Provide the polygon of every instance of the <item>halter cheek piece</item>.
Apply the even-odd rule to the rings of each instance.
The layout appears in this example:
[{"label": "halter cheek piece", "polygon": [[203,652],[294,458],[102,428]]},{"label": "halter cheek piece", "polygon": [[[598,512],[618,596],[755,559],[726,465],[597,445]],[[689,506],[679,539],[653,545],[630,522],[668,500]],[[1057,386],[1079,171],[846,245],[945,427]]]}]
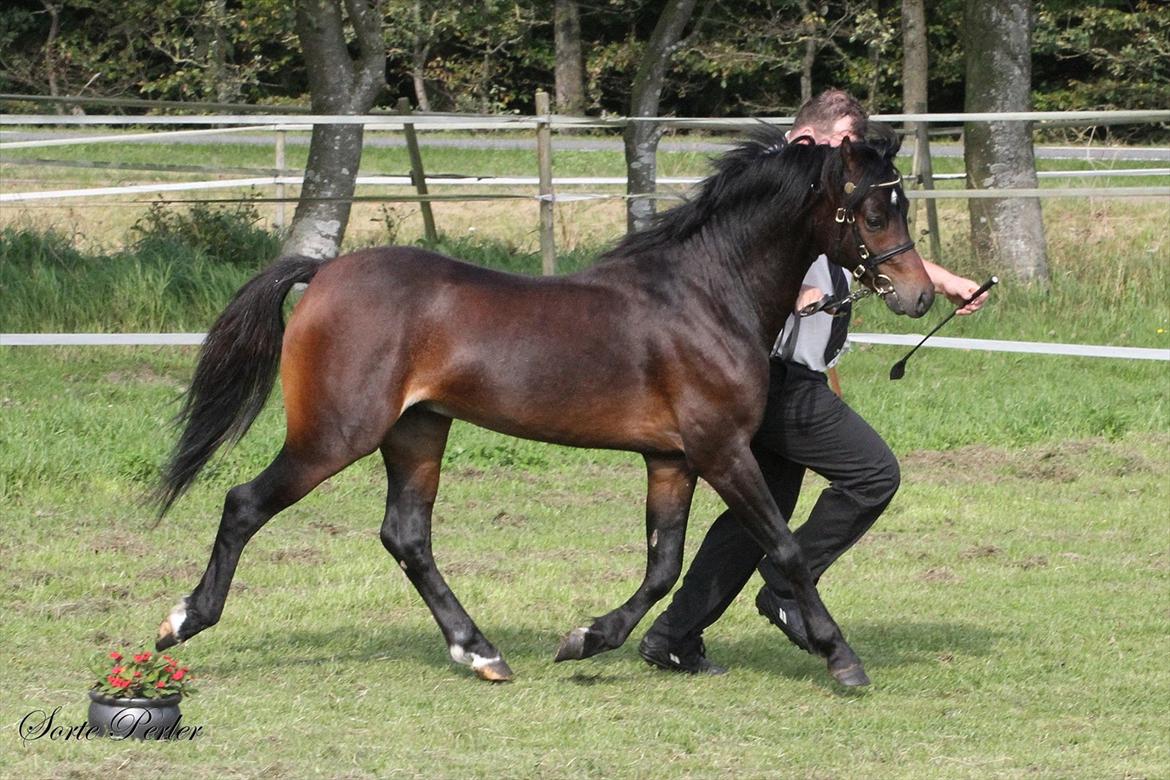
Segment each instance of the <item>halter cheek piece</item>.
[{"label": "halter cheek piece", "polygon": [[[834,220],[840,224],[847,224],[851,226],[860,262],[852,271],[853,278],[859,282],[868,274],[872,281],[872,288],[863,286],[841,299],[827,295],[817,302],[804,307],[798,311],[799,316],[806,317],[824,310],[833,316],[840,316],[846,312],[843,307],[876,291],[883,298],[889,295],[896,295],[893,283],[886,275],[878,272],[878,265],[913,248],[915,243],[912,239],[877,255],[873,254],[864,240],[856,223],[855,214],[851,208],[839,207]],[[897,187],[902,182],[899,177],[890,181],[871,185],[869,189]],[[844,186],[845,195],[850,195],[856,190],[854,182],[846,182]],[[845,236],[843,231],[838,241],[838,255]]]}]

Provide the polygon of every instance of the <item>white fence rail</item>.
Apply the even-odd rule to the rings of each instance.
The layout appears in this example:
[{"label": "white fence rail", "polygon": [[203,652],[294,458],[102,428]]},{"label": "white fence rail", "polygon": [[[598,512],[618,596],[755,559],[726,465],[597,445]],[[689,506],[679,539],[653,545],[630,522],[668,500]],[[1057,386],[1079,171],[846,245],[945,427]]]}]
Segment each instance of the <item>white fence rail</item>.
[{"label": "white fence rail", "polygon": [[[1170,349],[1145,348],[963,338],[934,337],[923,345],[940,348],[1120,359],[1170,361]],[[201,345],[207,335],[203,333],[142,333],[120,334],[94,333],[0,333],[0,347],[17,346],[182,346]],[[922,334],[892,334],[850,333],[849,341],[859,343],[912,346],[921,342]]]}]

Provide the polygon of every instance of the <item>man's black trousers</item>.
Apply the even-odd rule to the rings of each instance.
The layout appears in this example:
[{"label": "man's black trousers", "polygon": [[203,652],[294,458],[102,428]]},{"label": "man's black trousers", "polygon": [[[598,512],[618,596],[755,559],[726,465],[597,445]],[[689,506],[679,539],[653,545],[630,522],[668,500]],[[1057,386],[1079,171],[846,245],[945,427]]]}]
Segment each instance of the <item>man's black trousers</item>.
[{"label": "man's black trousers", "polygon": [[[794,532],[808,566],[815,580],[868,530],[892,499],[900,483],[899,463],[882,438],[830,389],[825,374],[773,358],[767,406],[761,427],[753,441],[753,450],[784,519],[791,518],[807,468],[826,478],[830,483],[817,500],[807,521]],[[698,641],[704,629],[719,618],[758,567],[768,587],[784,598],[793,598],[788,582],[729,510],[712,524],[668,609],[655,622],[650,632],[666,638],[679,649]]]}]

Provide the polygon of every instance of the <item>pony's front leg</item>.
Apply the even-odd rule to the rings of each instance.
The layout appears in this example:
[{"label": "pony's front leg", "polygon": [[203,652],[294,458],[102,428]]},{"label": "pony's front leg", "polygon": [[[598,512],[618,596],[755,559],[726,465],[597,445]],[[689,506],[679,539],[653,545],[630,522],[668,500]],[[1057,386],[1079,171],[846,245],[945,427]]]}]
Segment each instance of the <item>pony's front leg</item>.
[{"label": "pony's front leg", "polygon": [[778,508],[747,442],[741,442],[723,449],[718,458],[713,458],[709,467],[700,469],[700,473],[713,487],[769,557],[790,581],[813,647],[827,660],[830,673],[840,683],[847,686],[861,686],[870,683],[861,662],[846,640],[821,599],[798,544]]},{"label": "pony's front leg", "polygon": [[646,520],[647,548],[647,566],[643,581],[631,598],[618,608],[594,620],[590,626],[576,628],[562,640],[556,654],[555,661],[582,659],[620,646],[654,603],[667,594],[677,580],[681,570],[686,525],[696,480],[684,457],[646,456],[648,475],[648,490]]}]

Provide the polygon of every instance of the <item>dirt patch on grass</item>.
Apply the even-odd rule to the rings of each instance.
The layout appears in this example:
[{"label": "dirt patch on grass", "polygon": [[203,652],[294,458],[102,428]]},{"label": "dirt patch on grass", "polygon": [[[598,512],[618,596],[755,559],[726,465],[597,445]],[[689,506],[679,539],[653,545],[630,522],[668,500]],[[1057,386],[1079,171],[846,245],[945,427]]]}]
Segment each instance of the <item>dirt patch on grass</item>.
[{"label": "dirt patch on grass", "polygon": [[934,584],[951,584],[960,582],[961,578],[948,567],[942,566],[929,568],[917,578],[921,581]]},{"label": "dirt patch on grass", "polygon": [[[1087,476],[1124,476],[1136,473],[1150,473],[1161,468],[1133,444],[1095,438],[1040,445],[1019,449],[1009,449],[976,444],[945,451],[925,450],[910,453],[899,459],[906,481],[936,484],[994,484],[1002,480],[1015,479],[1056,484],[1074,482]],[[1147,440],[1161,445],[1164,451],[1170,444],[1170,435],[1152,434]]]},{"label": "dirt patch on grass", "polygon": [[185,383],[177,378],[160,372],[153,366],[143,363],[131,368],[116,370],[108,373],[103,377],[106,382],[117,385],[158,385],[176,388],[185,388]]},{"label": "dirt patch on grass", "polygon": [[266,556],[267,560],[276,563],[290,563],[299,565],[316,566],[325,563],[325,555],[318,549],[307,547],[287,548],[273,551]]}]

